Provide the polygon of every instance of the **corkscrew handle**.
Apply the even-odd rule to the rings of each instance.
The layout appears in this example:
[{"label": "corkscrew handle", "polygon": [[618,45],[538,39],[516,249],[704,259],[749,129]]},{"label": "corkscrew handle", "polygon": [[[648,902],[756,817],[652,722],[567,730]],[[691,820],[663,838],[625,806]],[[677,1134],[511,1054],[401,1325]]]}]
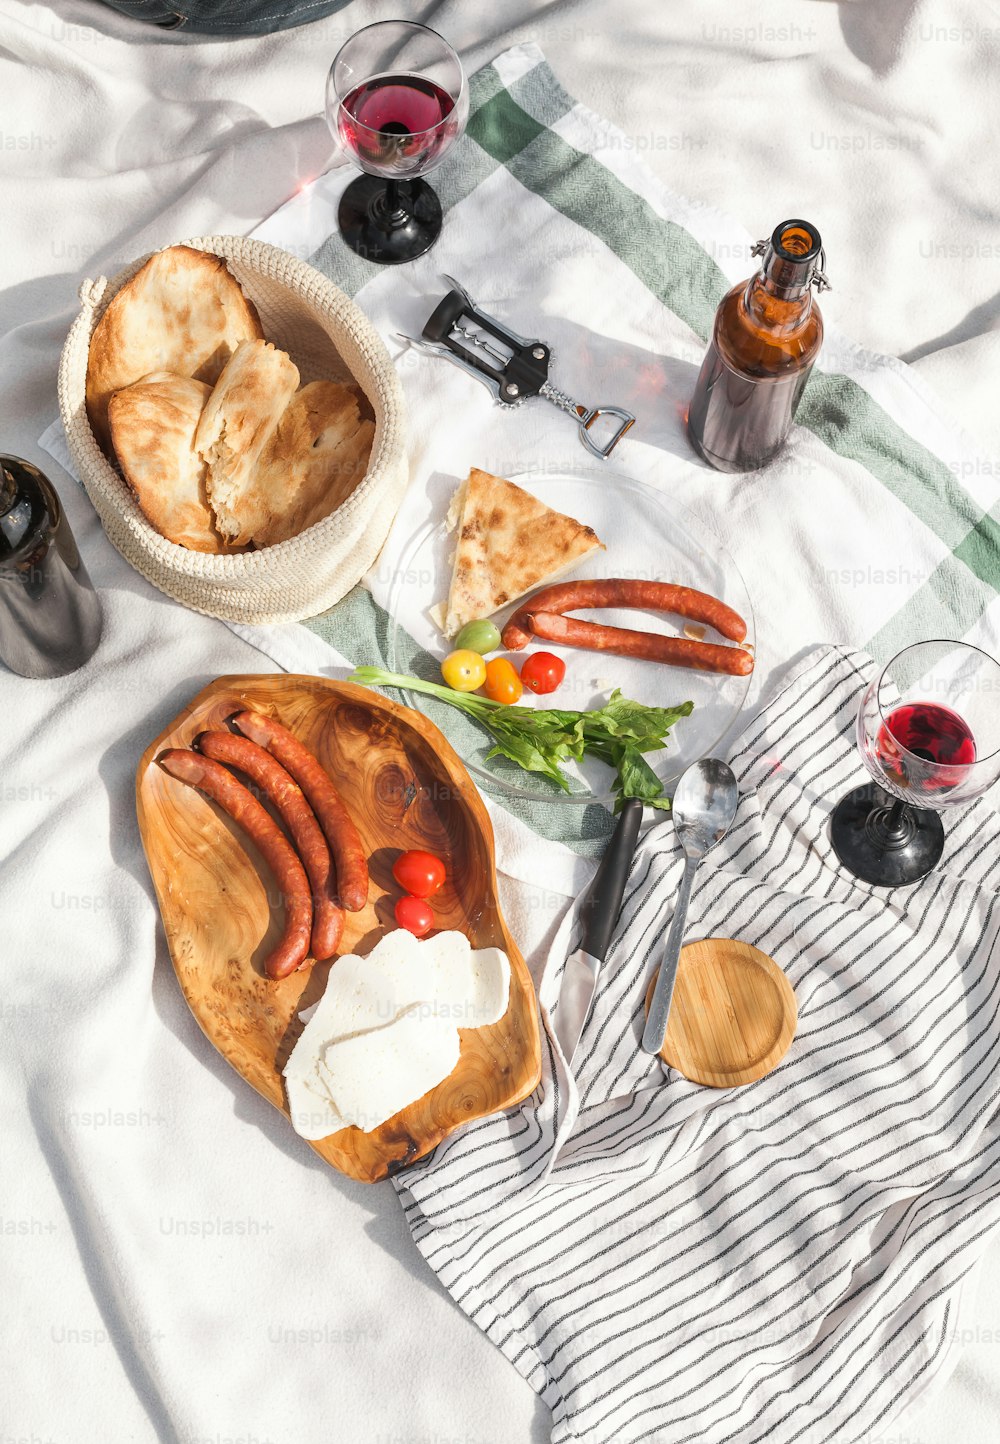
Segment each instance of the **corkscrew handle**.
[{"label": "corkscrew handle", "polygon": [[[573,417],[580,427],[580,438],[586,448],[599,459],[607,459],[618,443],[635,423],[636,417],[624,409],[616,406],[599,406],[591,409],[573,401],[568,395],[546,381],[537,393]],[[602,445],[591,433],[591,427],[604,416],[616,417],[621,424],[613,430]]]}]

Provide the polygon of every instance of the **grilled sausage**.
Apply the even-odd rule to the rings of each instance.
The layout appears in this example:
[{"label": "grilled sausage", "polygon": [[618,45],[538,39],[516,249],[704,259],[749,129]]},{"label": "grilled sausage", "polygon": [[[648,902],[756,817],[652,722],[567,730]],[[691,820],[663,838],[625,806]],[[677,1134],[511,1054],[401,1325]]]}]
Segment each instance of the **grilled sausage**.
[{"label": "grilled sausage", "polygon": [[224,731],[205,731],[195,741],[195,746],[206,757],[241,770],[265,792],[287,826],[312,888],[313,915],[310,953],[318,961],[334,956],[343,932],[345,914],[335,901],[336,883],[329,846],[301,789],[288,772],[269,753],[247,738]]},{"label": "grilled sausage", "polygon": [[666,663],[672,665],[733,675],[747,675],[753,671],[753,656],[741,647],[731,647],[598,624],[567,617],[557,613],[538,612],[527,614],[525,621],[535,636],[547,641]]},{"label": "grilled sausage", "polygon": [[366,905],[368,892],[368,868],[364,849],[357,828],[329,777],[313,754],[283,725],[269,716],[248,710],[239,713],[232,719],[243,734],[271,753],[299,784],[313,809],[330,846],[336,870],[339,895],[343,907],[352,912],[360,911]]},{"label": "grilled sausage", "polygon": [[301,967],[308,957],[312,915],[309,883],[301,862],[276,823],[250,792],[217,762],[186,749],[168,749],[157,758],[161,766],[173,777],[203,792],[220,806],[254,840],[275,876],[285,901],[285,927],[283,936],[263,965],[268,978],[281,979]]},{"label": "grilled sausage", "polygon": [[522,603],[503,628],[502,639],[504,648],[517,651],[528,643],[530,629],[525,625],[528,614],[567,612],[585,608],[617,608],[661,611],[680,615],[711,626],[723,636],[737,643],[744,641],[747,631],[745,622],[734,610],[718,599],[697,590],[669,583],[624,579],[600,579],[563,583],[544,588]]}]

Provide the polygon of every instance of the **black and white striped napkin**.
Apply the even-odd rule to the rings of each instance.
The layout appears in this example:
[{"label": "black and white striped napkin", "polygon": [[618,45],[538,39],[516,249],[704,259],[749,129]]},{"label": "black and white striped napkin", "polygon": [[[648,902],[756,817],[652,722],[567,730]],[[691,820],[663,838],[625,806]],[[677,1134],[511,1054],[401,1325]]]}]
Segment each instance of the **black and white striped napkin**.
[{"label": "black and white striped napkin", "polygon": [[571,1076],[547,1028],[576,920],[566,919],[541,983],[544,1071],[540,1087],[521,1108],[463,1129],[395,1183],[416,1244],[456,1300],[530,1382],[554,1413],[554,1444],[813,1444],[867,1440],[937,1374],[956,1335],[961,1285],[1000,1220],[1000,825],[983,801],[947,817],[947,850],[939,870],[913,888],[884,891],[856,882],[839,867],[826,834],[829,811],[842,793],[865,779],[853,737],[858,701],[874,664],[860,653],[827,647],[811,654],[789,684],[750,725],[731,760],[742,790],[736,821],[697,874],[686,935],[739,937],[773,956],[794,985],[799,1007],[798,1035],[778,1070],[754,1085],[722,1092],[693,1085],[640,1050],[645,989],[661,954],[683,863],[670,821],[651,829],[634,860],[619,927]]}]

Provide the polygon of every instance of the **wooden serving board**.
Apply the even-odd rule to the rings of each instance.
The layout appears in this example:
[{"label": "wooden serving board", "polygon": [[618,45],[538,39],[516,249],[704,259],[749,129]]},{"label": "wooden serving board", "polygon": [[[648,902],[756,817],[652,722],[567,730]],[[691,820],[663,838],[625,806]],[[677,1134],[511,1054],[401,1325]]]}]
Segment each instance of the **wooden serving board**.
[{"label": "wooden serving board", "polygon": [[138,821],[176,975],[201,1029],[231,1065],[273,1105],[288,1114],[281,1071],[302,1029],[297,1013],[321,997],[333,961],[312,964],[278,983],[265,978],[261,964],[281,934],[283,920],[276,881],[250,840],[213,802],[165,772],[155,760],[166,747],[189,747],[200,730],[223,727],[236,710],[251,707],[278,717],[320,759],[346,802],[368,851],[371,880],[367,907],[347,917],[340,953],[367,953],[394,924],[393,906],[401,891],[391,877],[392,862],[406,848],[424,848],[442,857],[448,880],[432,902],[437,928],[463,931],[476,949],[493,945],[506,951],[511,963],[510,1003],[505,1017],[493,1026],[460,1031],[460,1061],[447,1079],[369,1134],[352,1126],[311,1145],[328,1163],[357,1180],[377,1182],[424,1155],[459,1125],[521,1102],[540,1078],[540,1038],[534,990],[528,971],[498,909],[492,827],[481,799],[459,758],[437,728],[423,716],[362,687],[317,677],[281,674],[221,677],[202,691],[142,754],[136,785]]},{"label": "wooden serving board", "polygon": [[[763,1077],[777,1066],[792,1043],[797,1023],[797,1006],[794,991],[783,972],[768,955],[746,943],[730,939],[712,938],[686,944],[681,951],[667,1030],[660,1057],[690,1081],[717,1088],[739,1087]],[[647,1015],[658,973],[650,981],[645,1003]]]}]

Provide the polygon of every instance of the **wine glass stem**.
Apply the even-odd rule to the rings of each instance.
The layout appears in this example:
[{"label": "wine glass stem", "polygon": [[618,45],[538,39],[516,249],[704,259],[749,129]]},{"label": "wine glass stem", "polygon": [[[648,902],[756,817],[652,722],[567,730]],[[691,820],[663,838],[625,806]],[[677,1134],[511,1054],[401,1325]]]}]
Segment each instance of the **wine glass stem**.
[{"label": "wine glass stem", "polygon": [[905,818],[907,810],[907,805],[902,799],[895,799],[893,804],[884,822],[884,829],[888,840],[896,840],[902,837],[906,832]]},{"label": "wine glass stem", "polygon": [[400,224],[408,218],[408,213],[401,201],[400,188],[400,182],[396,179],[388,179],[382,201],[383,214],[389,225]]}]

